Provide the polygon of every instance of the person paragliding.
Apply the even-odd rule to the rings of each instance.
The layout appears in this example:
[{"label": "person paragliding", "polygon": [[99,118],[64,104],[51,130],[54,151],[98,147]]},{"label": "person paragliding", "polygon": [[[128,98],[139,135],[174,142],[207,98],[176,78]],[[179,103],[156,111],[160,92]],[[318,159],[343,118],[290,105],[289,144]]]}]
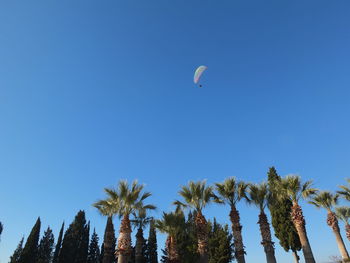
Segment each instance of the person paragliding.
[{"label": "person paragliding", "polygon": [[194,76],[194,83],[198,85],[201,89],[202,88],[202,84],[199,83],[201,77],[203,73],[207,68],[208,67],[201,65],[203,66],[199,66],[196,70]]}]

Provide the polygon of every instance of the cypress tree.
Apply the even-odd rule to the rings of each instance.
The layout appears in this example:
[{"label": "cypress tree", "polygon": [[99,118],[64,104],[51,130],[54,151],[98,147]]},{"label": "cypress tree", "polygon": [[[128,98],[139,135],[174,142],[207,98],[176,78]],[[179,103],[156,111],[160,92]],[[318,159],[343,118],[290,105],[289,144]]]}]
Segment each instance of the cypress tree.
[{"label": "cypress tree", "polygon": [[[272,225],[274,229],[275,235],[279,240],[280,245],[284,248],[287,253],[291,249],[297,258],[296,252],[301,250],[301,246],[298,234],[295,228],[291,219],[291,213],[292,203],[290,199],[286,199],[282,201],[276,201],[272,204],[269,205],[269,208],[272,220]],[[279,190],[275,188],[276,182],[281,181],[281,178],[277,173],[276,169],[274,167],[270,167],[268,174],[268,182],[269,188],[273,196],[274,192]]]},{"label": "cypress tree", "polygon": [[36,263],[37,258],[38,254],[38,245],[39,239],[41,222],[39,217],[33,227],[24,247],[19,260],[20,263]]},{"label": "cypress tree", "polygon": [[61,248],[63,235],[64,227],[64,222],[63,222],[60,230],[57,242],[54,253],[53,257],[53,261],[51,262],[56,263],[58,262],[58,260],[59,255]]},{"label": "cypress tree", "polygon": [[88,259],[87,262],[90,263],[100,263],[100,251],[98,243],[99,239],[97,234],[96,233],[94,228],[94,231],[91,237],[91,239],[89,247]]},{"label": "cypress tree", "polygon": [[209,263],[231,263],[234,257],[233,252],[234,254],[232,241],[233,237],[229,232],[229,228],[227,224],[223,226],[221,224],[217,223],[215,217],[213,223],[209,222],[209,237],[208,241],[209,245]]},{"label": "cypress tree", "polygon": [[19,260],[23,250],[23,246],[24,238],[23,236],[19,243],[13,254],[10,258],[10,262],[8,263],[19,263]]},{"label": "cypress tree", "polygon": [[149,263],[158,263],[157,245],[157,241],[156,230],[154,224],[154,220],[152,219],[150,223],[150,226],[148,240],[146,246],[146,252],[145,250],[146,258],[146,262]]},{"label": "cypress tree", "polygon": [[168,263],[169,259],[168,258],[168,251],[166,247],[165,249],[163,249],[161,250],[163,254],[162,253],[161,260],[159,260],[163,263]]},{"label": "cypress tree", "polygon": [[[230,234],[228,225],[223,226],[215,221],[217,220],[215,218],[213,224],[208,220],[208,229],[209,237],[208,235],[209,252],[208,250],[209,259],[208,263],[228,263],[232,262],[234,257],[233,238],[232,234]],[[176,242],[180,259],[182,263],[193,263],[198,261],[199,257],[197,247],[197,237],[195,221],[196,216],[195,213],[190,212],[184,225],[181,232],[177,234],[176,238]],[[167,248],[162,249],[162,254],[160,262],[164,263],[168,263],[168,253]]]},{"label": "cypress tree", "polygon": [[177,243],[180,256],[182,262],[185,263],[190,263],[197,262],[199,258],[198,249],[197,229],[196,226],[195,221],[196,215],[195,211],[194,213],[190,212],[188,215],[187,220],[185,223],[184,227],[184,231],[183,231],[177,235],[178,243]]},{"label": "cypress tree", "polygon": [[[195,214],[194,216],[191,211],[188,215],[187,220],[183,219],[182,231],[176,235],[176,245],[180,260],[183,263],[190,263],[197,262],[199,257],[197,250],[197,235],[195,221]],[[163,251],[162,249],[163,254],[160,262],[168,262],[168,252],[166,247]]]},{"label": "cypress tree", "polygon": [[90,226],[90,222],[88,222],[88,224],[84,227],[84,231],[81,240],[81,242],[78,248],[78,253],[76,263],[86,263],[87,261],[89,246],[89,238]]},{"label": "cypress tree", "polygon": [[112,263],[116,262],[115,251],[116,246],[116,242],[114,226],[112,221],[112,217],[108,217],[106,226],[104,236],[103,250],[102,263]]},{"label": "cypress tree", "polygon": [[104,249],[104,245],[102,242],[100,253],[100,262],[102,263],[103,261]]},{"label": "cypress tree", "polygon": [[52,258],[52,254],[54,245],[54,236],[51,229],[48,226],[48,228],[45,232],[40,242],[38,252],[38,258],[36,263],[50,263]]},{"label": "cypress tree", "polygon": [[[66,231],[63,240],[61,249],[59,254],[58,261],[60,263],[80,263],[83,258],[84,254],[83,249],[87,249],[86,242],[86,234],[88,227],[86,223],[85,215],[85,211],[79,211],[75,217],[74,221],[70,225]],[[84,262],[86,262],[86,257]],[[86,254],[87,256],[87,251]]]},{"label": "cypress tree", "polygon": [[1,236],[3,229],[3,225],[0,221],[0,236]]}]

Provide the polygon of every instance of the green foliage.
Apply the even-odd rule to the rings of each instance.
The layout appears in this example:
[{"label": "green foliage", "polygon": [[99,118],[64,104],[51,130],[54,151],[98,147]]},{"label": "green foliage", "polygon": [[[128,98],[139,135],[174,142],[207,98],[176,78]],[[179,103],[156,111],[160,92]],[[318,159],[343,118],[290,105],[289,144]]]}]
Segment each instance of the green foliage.
[{"label": "green foliage", "polygon": [[[163,213],[163,220],[156,220],[156,226],[161,232],[166,233],[174,237],[177,243],[177,248],[179,255],[181,263],[191,263],[196,262],[198,258],[197,247],[197,236],[195,224],[194,217],[190,211],[187,222],[183,213],[181,210],[175,213]],[[167,248],[165,248],[162,255],[161,262],[168,262],[168,253]]]},{"label": "green foliage", "polygon": [[268,204],[269,204],[271,197],[269,192],[267,183],[264,182],[260,184],[250,184],[249,187],[249,203],[254,205],[259,208],[262,213]]},{"label": "green foliage", "polygon": [[168,251],[166,247],[165,249],[163,249],[161,250],[163,254],[162,253],[161,260],[159,260],[163,263],[167,263],[169,262],[168,255]]},{"label": "green foliage", "polygon": [[[301,248],[299,237],[291,219],[291,213],[292,203],[290,199],[286,198],[282,200],[276,201],[276,197],[274,202],[269,204],[269,209],[271,214],[272,220],[272,225],[274,229],[275,235],[279,240],[280,245],[287,251],[291,250],[294,251],[299,251]],[[281,178],[274,167],[270,167],[268,174],[268,185],[272,196],[277,196],[279,190],[277,186],[281,180]]]},{"label": "green foliage", "polygon": [[96,235],[95,228],[91,237],[90,245],[89,246],[89,250],[88,254],[87,263],[100,263],[100,251],[98,243],[99,239],[97,233]]},{"label": "green foliage", "polygon": [[19,263],[19,260],[23,250],[24,236],[20,241],[12,256],[10,258],[10,262],[8,263]]},{"label": "green foliage", "polygon": [[222,204],[228,204],[231,206],[235,206],[237,202],[238,202],[242,199],[244,199],[248,200],[247,193],[248,184],[247,184],[242,181],[237,181],[235,177],[229,177],[231,178],[227,178],[224,182],[215,184],[217,193],[218,193],[218,196],[216,196],[214,201],[217,203]]},{"label": "green foliage", "polygon": [[146,263],[158,263],[157,243],[157,238],[156,234],[155,223],[153,219],[152,219],[150,223],[150,226],[148,240],[146,244],[146,250],[145,252],[146,256]]},{"label": "green foliage", "polygon": [[198,246],[197,231],[195,223],[195,219],[196,213],[191,213],[191,211],[188,215],[186,222],[184,220],[184,224],[181,229],[183,229],[178,234],[177,241],[178,249],[180,257],[182,263],[190,263],[197,262],[199,257],[199,255],[197,251],[198,250]]},{"label": "green foliage", "polygon": [[61,263],[79,263],[86,262],[87,255],[88,251],[88,246],[86,243],[86,237],[88,241],[88,232],[89,228],[87,224],[86,225],[85,212],[83,211],[79,211],[76,216],[74,220],[70,225],[66,231],[63,240],[58,262]]},{"label": "green foliage", "polygon": [[338,204],[338,200],[339,196],[338,194],[332,194],[331,192],[327,191],[323,191],[314,195],[309,203],[313,205],[318,208],[324,208],[327,210],[332,210],[333,207]]},{"label": "green foliage", "polygon": [[114,226],[113,223],[111,215],[110,217],[108,217],[104,235],[104,242],[101,249],[101,262],[104,263],[112,263],[116,262],[115,257],[115,252],[116,242]]},{"label": "green foliage", "polygon": [[90,222],[88,222],[88,223],[84,228],[84,230],[80,245],[78,250],[76,262],[79,263],[86,263],[88,255],[89,247],[89,238],[90,226]]},{"label": "green foliage", "polygon": [[228,263],[232,262],[234,257],[233,254],[234,253],[232,241],[233,241],[233,236],[229,232],[228,224],[223,226],[217,223],[215,217],[213,223],[209,222],[209,229],[210,227],[209,236],[209,263]]},{"label": "green foliage", "polygon": [[163,212],[163,215],[161,220],[157,220],[155,223],[156,228],[159,229],[160,232],[168,234],[170,236],[175,237],[177,236],[179,232],[181,232],[185,221],[184,214],[181,212],[173,212],[167,213]]},{"label": "green foliage", "polygon": [[60,230],[59,235],[55,249],[53,256],[53,260],[52,261],[53,263],[57,263],[58,261],[59,254],[61,249],[63,235],[64,227],[64,222],[63,222]]},{"label": "green foliage", "polygon": [[179,192],[180,196],[182,196],[184,200],[184,202],[179,201],[175,201],[174,204],[178,206],[178,208],[189,208],[194,210],[198,212],[201,211],[205,207],[214,199],[213,190],[211,186],[206,186],[206,182],[205,181],[201,181],[197,182],[190,181],[187,186],[182,186],[181,190]]},{"label": "green foliage", "polygon": [[[227,263],[232,262],[233,258],[233,246],[232,242],[233,236],[229,233],[229,229],[227,225],[223,226],[217,223],[214,218],[214,223],[208,222],[209,241],[209,263]],[[180,231],[177,232],[176,236],[177,246],[181,262],[184,263],[190,263],[197,262],[199,257],[197,250],[197,236],[195,222],[195,214],[189,213],[187,220],[183,220],[180,226]],[[167,249],[162,250],[163,254],[160,261],[164,263],[168,263],[168,253]]]},{"label": "green foliage", "polygon": [[104,190],[107,195],[107,199],[103,200],[100,200],[92,205],[99,210],[101,214],[105,215],[110,216],[117,214],[121,217],[135,212],[142,207],[147,210],[150,209],[155,209],[155,206],[151,205],[144,205],[143,203],[145,199],[152,195],[150,192],[143,192],[144,185],[139,185],[136,179],[130,186],[127,181],[119,181],[118,185],[116,189],[110,188],[105,188]]},{"label": "green foliage", "polygon": [[[341,185],[342,186],[338,186],[342,189],[339,191],[336,192],[341,195],[345,200],[350,201],[350,190],[349,186]],[[350,179],[347,179],[348,185],[350,185]]]},{"label": "green foliage", "polygon": [[52,254],[54,245],[54,236],[51,229],[48,227],[43,236],[40,242],[38,252],[38,256],[37,263],[50,263],[52,258]]},{"label": "green foliage", "polygon": [[279,191],[275,193],[275,196],[279,198],[280,199],[288,198],[292,201],[298,203],[300,199],[305,199],[311,197],[316,194],[318,190],[314,188],[312,188],[312,181],[310,180],[311,181],[302,182],[302,180],[300,176],[294,175],[289,175],[275,183],[274,187]]},{"label": "green foliage", "polygon": [[340,207],[336,207],[336,215],[338,219],[342,220],[345,224],[349,224],[350,212],[350,207],[342,206]]},{"label": "green foliage", "polygon": [[37,258],[38,254],[38,245],[40,233],[40,230],[41,222],[39,217],[33,227],[24,247],[19,260],[19,263],[36,263]]}]

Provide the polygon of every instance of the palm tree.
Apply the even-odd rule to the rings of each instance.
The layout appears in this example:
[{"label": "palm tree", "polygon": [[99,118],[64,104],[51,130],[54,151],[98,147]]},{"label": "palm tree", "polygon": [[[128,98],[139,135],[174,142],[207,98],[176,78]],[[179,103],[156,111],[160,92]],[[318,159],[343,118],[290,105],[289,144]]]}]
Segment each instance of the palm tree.
[{"label": "palm tree", "polygon": [[248,200],[247,194],[247,190],[248,184],[241,181],[237,181],[235,177],[232,177],[225,180],[224,182],[215,184],[217,193],[218,193],[218,197],[215,198],[215,202],[222,204],[226,204],[230,205],[230,221],[231,221],[234,240],[235,253],[235,257],[238,263],[245,263],[245,256],[246,252],[245,252],[243,243],[242,234],[242,227],[240,223],[240,219],[239,212],[236,207],[238,202],[243,199]]},{"label": "palm tree", "polygon": [[182,211],[179,210],[176,212],[167,213],[163,212],[162,220],[156,220],[155,222],[155,226],[160,232],[165,233],[169,236],[167,236],[166,245],[166,250],[168,253],[168,263],[181,263],[177,245],[177,237],[185,223],[185,220],[184,215]]},{"label": "palm tree", "polygon": [[259,219],[258,223],[260,227],[261,237],[262,235],[262,240],[261,244],[263,245],[266,256],[267,263],[276,263],[275,253],[274,248],[274,242],[272,242],[270,227],[267,216],[264,211],[270,200],[270,196],[267,183],[263,183],[259,185],[255,184],[249,185],[249,197],[250,201],[249,203],[253,204],[260,209]]},{"label": "palm tree", "polygon": [[[145,240],[143,236],[143,229],[151,222],[152,218],[152,217],[147,216],[147,210],[150,210],[143,207],[139,207],[136,212],[133,212],[134,219],[131,222],[137,230],[136,238],[135,253],[135,263],[140,263],[144,262],[144,258],[143,251]],[[155,208],[150,208],[153,209]]]},{"label": "palm tree", "polygon": [[[342,189],[341,191],[337,191],[337,193],[341,195],[342,197],[348,201],[350,201],[350,188],[348,186],[342,185],[340,186],[338,186]],[[350,179],[346,179],[346,180],[348,183],[349,185],[350,183]]]},{"label": "palm tree", "polygon": [[100,200],[94,203],[93,206],[98,209],[101,215],[107,216],[107,220],[104,237],[103,246],[103,252],[102,263],[111,263],[115,262],[115,254],[114,256],[116,241],[114,228],[112,219],[114,215],[118,214],[119,206],[119,202],[116,196],[110,195],[110,189],[106,188],[105,187],[105,191],[108,197],[106,200]]},{"label": "palm tree", "polygon": [[151,195],[150,191],[142,193],[144,185],[139,185],[136,180],[132,182],[131,186],[129,186],[128,181],[123,181],[119,181],[117,189],[109,188],[105,188],[105,192],[107,193],[108,197],[105,201],[109,205],[114,206],[116,210],[112,212],[116,212],[122,220],[121,222],[120,231],[118,238],[118,245],[116,253],[118,257],[118,263],[127,263],[130,256],[132,252],[131,241],[131,226],[129,216],[138,209],[142,207],[146,209],[153,209],[156,207],[152,205],[144,205],[143,201]]},{"label": "palm tree", "polygon": [[350,216],[350,207],[349,207],[341,206],[343,207],[338,207],[334,210],[336,210],[336,215],[338,219],[342,220],[345,224],[345,229],[347,238],[350,242],[350,226],[349,222]]},{"label": "palm tree", "polygon": [[332,194],[331,192],[327,191],[323,191],[321,192],[316,194],[309,203],[312,204],[318,208],[323,208],[327,210],[327,225],[331,227],[336,238],[337,245],[343,259],[344,260],[349,260],[349,255],[346,248],[340,232],[338,221],[336,215],[333,211],[333,206],[337,205],[339,196],[338,194]]},{"label": "palm tree", "polygon": [[299,204],[300,199],[305,199],[315,194],[317,191],[316,189],[311,187],[313,181],[307,181],[303,184],[300,177],[295,175],[289,175],[277,183],[276,187],[278,187],[279,198],[283,201],[283,198],[288,198],[292,201],[292,205],[291,218],[294,225],[298,233],[299,238],[301,243],[304,256],[306,263],[315,263],[315,261],[309,241],[307,236],[305,219],[301,208]]},{"label": "palm tree", "polygon": [[175,201],[174,204],[182,208],[189,208],[195,211],[196,213],[195,223],[197,231],[198,246],[199,260],[200,263],[208,263],[208,225],[206,220],[203,214],[202,215],[202,210],[212,201],[214,196],[212,187],[206,186],[206,182],[202,181],[196,182],[190,181],[187,187],[183,185],[179,193],[183,198],[184,202],[179,201]]}]

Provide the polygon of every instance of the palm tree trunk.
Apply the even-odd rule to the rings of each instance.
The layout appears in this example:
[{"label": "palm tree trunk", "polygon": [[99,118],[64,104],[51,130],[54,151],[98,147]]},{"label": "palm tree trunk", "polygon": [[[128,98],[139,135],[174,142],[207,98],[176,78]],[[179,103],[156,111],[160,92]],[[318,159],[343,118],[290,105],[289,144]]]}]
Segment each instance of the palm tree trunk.
[{"label": "palm tree trunk", "polygon": [[103,249],[104,253],[103,254],[102,263],[109,263],[114,262],[115,256],[114,254],[115,250],[115,235],[114,228],[112,220],[112,217],[108,217],[105,231],[104,238]]},{"label": "palm tree trunk", "polygon": [[179,253],[178,252],[177,247],[177,243],[175,238],[171,236],[168,236],[166,243],[166,246],[168,250],[168,255],[169,261],[167,262],[172,263],[180,263]]},{"label": "palm tree trunk", "polygon": [[197,230],[198,246],[199,259],[199,263],[208,263],[208,231],[207,222],[205,218],[201,212],[199,211],[196,216],[195,221],[196,226]]},{"label": "palm tree trunk", "polygon": [[347,239],[350,241],[350,226],[347,222],[345,227]]},{"label": "palm tree trunk", "polygon": [[335,214],[331,211],[329,209],[327,216],[327,224],[331,227],[336,238],[336,241],[343,260],[349,260],[349,255],[346,248],[340,232],[338,221]]},{"label": "palm tree trunk", "polygon": [[128,263],[128,261],[132,252],[131,241],[131,227],[130,223],[129,216],[127,213],[123,218],[121,222],[120,231],[118,239],[118,246],[117,250],[118,258],[118,263]]},{"label": "palm tree trunk", "polygon": [[292,252],[294,259],[295,263],[299,263],[300,258],[297,253],[297,251],[292,251]]},{"label": "palm tree trunk", "polygon": [[305,225],[305,220],[302,211],[301,207],[295,202],[293,202],[293,204],[291,214],[291,218],[299,236],[300,242],[302,246],[302,249],[305,260],[305,263],[315,263],[315,261],[309,241],[307,235]]},{"label": "palm tree trunk", "polygon": [[233,204],[231,207],[230,216],[229,214],[232,225],[232,228],[234,240],[235,253],[235,257],[238,263],[245,263],[245,252],[242,237],[242,227],[240,224],[240,218],[239,213],[235,206]]},{"label": "palm tree trunk", "polygon": [[259,220],[258,223],[260,227],[261,237],[262,235],[262,240],[261,244],[263,245],[266,256],[267,263],[276,263],[275,253],[274,248],[274,242],[272,242],[270,228],[266,214],[262,211],[261,212],[259,216]]},{"label": "palm tree trunk", "polygon": [[137,233],[136,236],[135,254],[135,263],[144,263],[144,259],[145,261],[142,251],[143,253],[144,240],[143,233],[143,229],[141,228],[139,228]]}]

